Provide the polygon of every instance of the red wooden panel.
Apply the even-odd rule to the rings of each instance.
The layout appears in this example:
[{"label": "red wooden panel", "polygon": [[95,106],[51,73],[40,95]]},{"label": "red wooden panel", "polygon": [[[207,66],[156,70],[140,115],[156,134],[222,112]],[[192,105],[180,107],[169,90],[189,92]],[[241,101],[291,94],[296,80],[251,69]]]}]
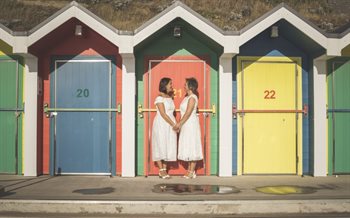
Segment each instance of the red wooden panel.
[{"label": "red wooden panel", "polygon": [[[116,121],[116,173],[117,175],[121,175],[122,163],[122,116],[121,112],[119,115],[117,112]],[[122,60],[120,55],[117,55],[116,78],[116,105],[118,106],[119,102],[121,105],[122,101]]]},{"label": "red wooden panel", "polygon": [[[179,109],[180,104],[186,94],[184,90],[185,79],[191,77],[195,77],[199,84],[199,99],[198,108],[209,108],[209,93],[210,88],[208,87],[209,81],[209,69],[206,61],[193,57],[172,57],[171,59],[149,58],[145,61],[147,72],[144,76],[145,86],[145,95],[144,108],[155,108],[154,101],[159,94],[158,88],[161,78],[166,77],[172,78],[175,93],[174,102],[177,109]],[[145,175],[154,175],[158,174],[158,169],[156,165],[152,160],[152,144],[151,137],[153,120],[157,112],[152,112],[146,113],[144,113],[145,125],[145,140],[144,144],[145,148]],[[185,173],[187,168],[187,164],[181,161],[173,162],[168,164],[169,174],[174,175],[181,175]],[[201,130],[203,151],[204,153],[204,118],[203,114],[199,114]],[[209,120],[207,117],[206,130],[206,150],[209,151]],[[197,173],[202,175],[205,174],[203,165],[203,161],[199,161],[197,165]],[[206,168],[209,169],[209,152],[205,152],[208,154],[205,157]],[[180,112],[176,112],[176,119],[180,120]]]}]

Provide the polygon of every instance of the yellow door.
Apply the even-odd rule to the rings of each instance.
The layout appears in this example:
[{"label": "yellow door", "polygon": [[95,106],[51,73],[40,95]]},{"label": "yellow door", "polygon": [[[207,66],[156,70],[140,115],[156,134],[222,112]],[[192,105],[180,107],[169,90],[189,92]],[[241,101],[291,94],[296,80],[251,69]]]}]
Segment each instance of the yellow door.
[{"label": "yellow door", "polygon": [[302,128],[298,123],[298,113],[296,112],[301,105],[298,101],[298,96],[301,88],[298,82],[298,64],[292,61],[277,61],[247,60],[241,62],[240,81],[241,86],[240,107],[241,112],[240,121],[242,154],[242,174],[297,174],[298,141],[298,128]]}]

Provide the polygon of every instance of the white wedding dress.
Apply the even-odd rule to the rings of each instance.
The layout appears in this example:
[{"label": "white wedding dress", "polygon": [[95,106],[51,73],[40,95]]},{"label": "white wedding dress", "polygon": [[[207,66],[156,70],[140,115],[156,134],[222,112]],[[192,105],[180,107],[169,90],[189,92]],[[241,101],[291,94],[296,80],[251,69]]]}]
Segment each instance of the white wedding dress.
[{"label": "white wedding dress", "polygon": [[[177,133],[174,131],[172,126],[164,120],[160,113],[157,107],[157,113],[155,117],[153,122],[152,133],[152,160],[155,161],[163,160],[166,161],[176,161],[177,139]],[[175,107],[174,102],[172,98],[165,98],[159,95],[155,100],[154,104],[160,103],[164,103],[165,112],[170,118],[172,120],[176,123],[176,120],[173,113],[174,113]]]},{"label": "white wedding dress", "polygon": [[191,161],[203,160],[201,137],[201,131],[198,117],[196,113],[196,109],[198,105],[198,97],[194,94],[185,97],[181,103],[180,106],[181,118],[185,114],[187,107],[189,99],[191,98],[195,99],[195,106],[189,118],[182,126],[180,132],[179,140],[178,155],[178,160]]}]

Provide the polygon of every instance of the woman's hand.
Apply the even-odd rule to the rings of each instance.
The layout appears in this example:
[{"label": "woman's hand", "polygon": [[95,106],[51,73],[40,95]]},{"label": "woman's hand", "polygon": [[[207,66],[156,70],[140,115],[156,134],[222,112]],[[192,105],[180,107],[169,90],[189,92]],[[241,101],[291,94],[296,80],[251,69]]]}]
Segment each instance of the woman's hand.
[{"label": "woman's hand", "polygon": [[174,131],[179,132],[181,127],[181,125],[182,124],[178,123],[174,125],[173,128]]}]

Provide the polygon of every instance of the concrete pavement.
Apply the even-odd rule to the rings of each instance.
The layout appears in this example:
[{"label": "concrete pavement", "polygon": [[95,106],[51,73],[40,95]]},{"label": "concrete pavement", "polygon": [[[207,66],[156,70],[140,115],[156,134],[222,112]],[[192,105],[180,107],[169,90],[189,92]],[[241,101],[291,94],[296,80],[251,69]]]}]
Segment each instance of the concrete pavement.
[{"label": "concrete pavement", "polygon": [[328,177],[268,176],[237,176],[226,178],[222,178],[214,176],[204,176],[189,180],[175,176],[168,180],[163,180],[156,177],[141,177],[129,178],[98,176],[59,176],[53,177],[47,176],[31,177],[0,175],[0,212],[53,213],[119,214],[244,214],[283,213],[287,214],[298,213],[346,213],[350,213],[350,176]]}]

